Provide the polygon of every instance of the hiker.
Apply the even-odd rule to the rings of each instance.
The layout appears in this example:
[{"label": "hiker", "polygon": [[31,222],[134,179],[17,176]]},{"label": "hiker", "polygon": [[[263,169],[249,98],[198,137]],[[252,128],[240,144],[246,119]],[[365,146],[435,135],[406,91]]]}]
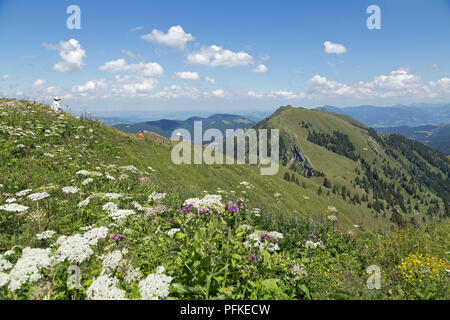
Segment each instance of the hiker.
[{"label": "hiker", "polygon": [[53,103],[51,107],[52,110],[56,112],[61,112],[61,108],[59,104],[59,101],[62,100],[58,97],[55,97]]}]

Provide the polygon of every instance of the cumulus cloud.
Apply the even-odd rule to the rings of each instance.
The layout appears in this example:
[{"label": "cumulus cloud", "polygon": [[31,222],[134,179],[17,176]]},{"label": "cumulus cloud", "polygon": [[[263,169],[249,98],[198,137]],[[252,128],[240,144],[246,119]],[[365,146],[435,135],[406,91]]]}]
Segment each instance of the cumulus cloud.
[{"label": "cumulus cloud", "polygon": [[249,96],[257,98],[263,98],[264,96],[264,94],[262,93],[257,93],[253,91],[248,91],[247,94]]},{"label": "cumulus cloud", "polygon": [[213,96],[218,97],[224,97],[225,93],[224,90],[220,89],[219,89],[212,91]]},{"label": "cumulus cloud", "polygon": [[316,75],[309,79],[306,84],[304,90],[297,92],[283,90],[271,91],[266,93],[260,92],[248,91],[247,96],[258,98],[302,99],[313,101],[342,98],[346,101],[379,101],[385,99],[389,99],[389,101],[414,101],[437,98],[442,100],[446,100],[450,99],[450,78],[446,77],[433,81],[426,82],[422,80],[420,76],[411,73],[409,68],[399,68],[388,73],[375,76],[371,81],[360,81],[356,83],[350,84],[343,83],[320,75]]},{"label": "cumulus cloud", "polygon": [[222,66],[226,68],[235,67],[241,67],[249,65],[254,63],[253,57],[244,51],[234,52],[230,50],[214,45],[209,46],[211,47],[204,47],[197,51],[193,52],[188,55],[186,59],[186,63],[194,65],[198,65],[211,67],[215,67]]},{"label": "cumulus cloud", "polygon": [[71,91],[74,93],[78,93],[82,94],[95,92],[97,90],[106,88],[106,84],[105,80],[101,79],[103,80],[91,80],[87,82],[83,85],[80,85],[72,87]]},{"label": "cumulus cloud", "polygon": [[155,79],[149,78],[151,79],[143,79],[140,81],[136,81],[138,82],[124,84],[120,89],[116,89],[116,93],[128,95],[138,95],[147,93],[153,91],[156,87],[158,83],[159,82]]},{"label": "cumulus cloud", "polygon": [[47,87],[47,81],[44,79],[37,79],[33,84],[33,88],[36,89],[41,89]]},{"label": "cumulus cloud", "polygon": [[124,72],[142,76],[151,77],[155,77],[162,76],[164,72],[162,66],[157,63],[153,62],[145,63],[142,62],[133,64],[128,63],[125,59],[121,58],[119,59],[110,61],[99,67],[99,71],[106,71],[112,73],[119,73]]},{"label": "cumulus cloud", "polygon": [[78,70],[82,70],[85,65],[83,60],[86,56],[86,51],[81,48],[81,44],[75,39],[70,39],[68,42],[60,41],[60,43],[56,45],[49,44],[43,43],[43,46],[47,48],[47,49],[59,51],[59,55],[61,60],[52,67],[54,71],[63,73]]},{"label": "cumulus cloud", "polygon": [[325,43],[324,41],[325,52],[329,54],[334,54],[338,55],[346,53],[347,51],[346,47],[344,45],[330,42],[331,41],[326,41]]},{"label": "cumulus cloud", "polygon": [[169,29],[167,33],[165,33],[159,30],[154,29],[151,33],[143,35],[141,38],[149,42],[154,42],[168,46],[173,47],[180,50],[184,50],[187,42],[192,41],[195,39],[191,34],[185,33],[181,26],[177,25],[178,26],[173,26]]},{"label": "cumulus cloud", "polygon": [[9,75],[8,74],[4,74],[4,75],[0,77],[0,80],[4,80],[4,81],[8,79],[9,77]]},{"label": "cumulus cloud", "polygon": [[268,68],[263,64],[258,64],[256,68],[252,70],[253,72],[258,73],[264,73],[268,71]]},{"label": "cumulus cloud", "polygon": [[196,72],[175,72],[174,75],[176,78],[184,80],[197,80],[200,78],[198,73]]},{"label": "cumulus cloud", "polygon": [[200,98],[204,98],[208,97],[208,93],[201,90],[197,88],[193,88],[188,86],[173,85],[169,87],[165,87],[158,92],[151,95],[152,98],[163,99],[178,99],[183,98],[195,100]]}]

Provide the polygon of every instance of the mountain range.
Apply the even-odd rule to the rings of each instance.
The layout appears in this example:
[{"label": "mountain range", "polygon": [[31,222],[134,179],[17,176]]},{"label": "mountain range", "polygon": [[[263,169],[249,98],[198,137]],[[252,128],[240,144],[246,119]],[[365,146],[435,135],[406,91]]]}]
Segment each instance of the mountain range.
[{"label": "mountain range", "polygon": [[321,108],[328,111],[348,115],[372,128],[387,127],[410,126],[420,126],[430,124],[446,124],[450,123],[450,104],[419,104],[410,106],[398,105],[391,107],[382,107],[366,105],[351,107],[346,107],[340,108],[327,105]]},{"label": "mountain range", "polygon": [[193,135],[195,121],[202,121],[203,130],[214,128],[221,130],[224,134],[226,129],[243,129],[252,126],[254,122],[245,117],[231,114],[215,114],[208,117],[191,117],[185,120],[172,120],[164,119],[156,121],[150,121],[133,124],[123,124],[113,125],[117,128],[122,131],[130,133],[146,132],[152,132],[167,138],[171,138],[172,132],[176,129],[186,129]]}]

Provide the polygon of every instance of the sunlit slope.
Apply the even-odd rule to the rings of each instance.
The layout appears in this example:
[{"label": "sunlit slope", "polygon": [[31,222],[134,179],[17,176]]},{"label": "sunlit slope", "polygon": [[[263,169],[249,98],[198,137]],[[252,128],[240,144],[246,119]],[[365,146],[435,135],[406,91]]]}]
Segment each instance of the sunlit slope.
[{"label": "sunlit slope", "polygon": [[[291,148],[296,147],[304,160],[301,164],[311,168],[312,172],[311,181],[326,178],[339,188],[345,187],[351,195],[368,196],[370,201],[379,201],[383,208],[378,212],[390,211],[394,208],[413,216],[405,218],[412,221],[422,218],[420,214],[433,212],[438,215],[446,215],[444,204],[449,195],[449,161],[445,156],[423,145],[401,137],[389,135],[380,135],[349,117],[345,117],[317,109],[313,110],[288,106],[280,108],[271,116],[256,124],[255,128],[278,128],[283,141],[280,154],[285,155],[284,164],[292,170],[305,174],[304,168],[295,165],[299,162]],[[346,150],[341,148],[340,152],[333,149],[341,146],[354,148]],[[365,183],[364,191],[361,183],[355,183],[355,178]],[[340,141],[331,143],[327,139],[333,138]],[[339,139],[333,136],[339,134]]]}]

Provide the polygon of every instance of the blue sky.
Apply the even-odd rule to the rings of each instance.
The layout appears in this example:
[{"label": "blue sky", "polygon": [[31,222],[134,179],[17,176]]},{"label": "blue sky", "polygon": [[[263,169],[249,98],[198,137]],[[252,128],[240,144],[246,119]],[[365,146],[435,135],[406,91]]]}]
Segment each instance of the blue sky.
[{"label": "blue sky", "polygon": [[[282,0],[212,1],[48,1],[0,0],[0,92],[9,97],[28,97],[47,102],[57,95],[76,109],[85,104],[93,111],[133,111],[138,110],[168,112],[186,111],[229,112],[276,109],[280,105],[311,107],[327,104],[341,106],[365,104],[388,105],[422,102],[450,102],[450,0],[334,1],[286,1]],[[378,5],[381,10],[381,30],[369,30],[366,25],[368,5]],[[68,5],[77,5],[81,10],[81,30],[69,30],[66,26]]]}]

